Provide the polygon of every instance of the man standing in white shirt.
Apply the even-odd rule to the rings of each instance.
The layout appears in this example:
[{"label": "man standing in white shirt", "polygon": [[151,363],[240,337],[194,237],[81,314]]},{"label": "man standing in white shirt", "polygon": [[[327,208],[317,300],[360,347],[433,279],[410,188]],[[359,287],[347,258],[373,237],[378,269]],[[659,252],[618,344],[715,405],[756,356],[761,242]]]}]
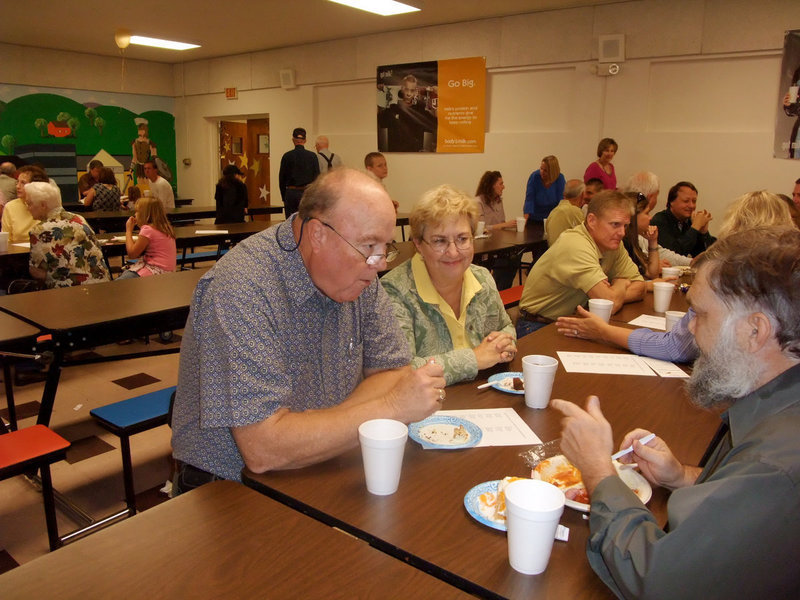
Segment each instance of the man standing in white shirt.
[{"label": "man standing in white shirt", "polygon": [[144,163],[144,173],[148,180],[149,187],[153,196],[159,199],[165,209],[170,209],[175,208],[174,193],[171,185],[163,178],[159,175],[157,167],[154,160],[149,160]]},{"label": "man standing in white shirt", "polygon": [[320,173],[324,173],[331,169],[343,166],[343,162],[340,156],[330,151],[329,146],[329,140],[327,136],[321,136],[316,137],[315,146],[320,169]]}]

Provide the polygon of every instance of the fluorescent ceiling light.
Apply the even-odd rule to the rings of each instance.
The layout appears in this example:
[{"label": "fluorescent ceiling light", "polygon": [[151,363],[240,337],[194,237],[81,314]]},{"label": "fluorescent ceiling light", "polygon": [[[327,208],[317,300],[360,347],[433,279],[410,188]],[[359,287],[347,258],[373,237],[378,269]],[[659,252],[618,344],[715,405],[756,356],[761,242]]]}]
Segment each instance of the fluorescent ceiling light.
[{"label": "fluorescent ceiling light", "polygon": [[133,44],[149,46],[175,50],[186,50],[200,47],[199,45],[147,37],[142,36],[132,35],[130,38],[130,43]]},{"label": "fluorescent ceiling light", "polygon": [[330,1],[383,16],[388,16],[413,12],[421,10],[416,7],[392,0],[330,0]]}]

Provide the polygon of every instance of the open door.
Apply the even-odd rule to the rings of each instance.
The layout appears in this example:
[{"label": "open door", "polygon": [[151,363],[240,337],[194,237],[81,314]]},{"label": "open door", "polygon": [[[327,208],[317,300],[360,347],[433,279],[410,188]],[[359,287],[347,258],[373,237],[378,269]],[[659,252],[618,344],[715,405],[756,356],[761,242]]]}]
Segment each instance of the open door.
[{"label": "open door", "polygon": [[248,187],[249,206],[260,207],[271,205],[270,192],[270,149],[269,118],[264,118],[247,120],[247,143],[248,153],[251,158],[246,182]]},{"label": "open door", "polygon": [[264,207],[270,205],[270,167],[269,120],[264,118],[242,121],[221,121],[219,127],[220,176],[224,167],[230,164],[234,164],[245,174],[244,179],[248,189],[248,207]]}]

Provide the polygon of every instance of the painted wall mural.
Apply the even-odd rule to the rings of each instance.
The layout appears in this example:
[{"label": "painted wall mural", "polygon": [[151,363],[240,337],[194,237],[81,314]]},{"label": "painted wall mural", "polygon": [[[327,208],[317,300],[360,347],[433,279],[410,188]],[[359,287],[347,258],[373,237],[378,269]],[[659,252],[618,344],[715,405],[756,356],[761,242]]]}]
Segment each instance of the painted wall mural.
[{"label": "painted wall mural", "polygon": [[[60,186],[64,203],[78,202],[77,180],[86,169],[87,163],[101,153],[109,155],[122,167],[125,187],[136,181],[136,173],[130,174],[134,143],[141,135],[141,123],[145,121],[152,151],[167,165],[170,174],[175,173],[176,153],[174,114],[163,110],[147,110],[137,113],[123,107],[90,101],[80,102],[64,95],[49,93],[30,93],[7,100],[0,95],[0,154],[18,156],[28,163],[41,163]],[[177,190],[177,177],[171,176],[170,183]],[[117,96],[124,101],[124,94]]]}]

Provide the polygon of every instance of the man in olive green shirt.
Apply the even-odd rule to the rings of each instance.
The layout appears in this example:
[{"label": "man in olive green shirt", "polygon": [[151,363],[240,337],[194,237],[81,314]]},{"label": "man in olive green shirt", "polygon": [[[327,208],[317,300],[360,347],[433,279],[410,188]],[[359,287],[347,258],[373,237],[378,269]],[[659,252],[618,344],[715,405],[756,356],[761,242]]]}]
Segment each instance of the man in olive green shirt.
[{"label": "man in olive green shirt", "polygon": [[642,299],[646,291],[645,282],[621,243],[633,212],[633,205],[625,195],[613,190],[604,190],[593,197],[589,204],[588,214],[584,223],[562,233],[556,243],[535,263],[528,276],[520,303],[520,317],[517,323],[517,336],[521,337],[562,316],[572,315],[578,305],[586,305],[590,298],[601,298],[613,301],[612,313],[616,313],[625,303]]},{"label": "man in olive green shirt", "polygon": [[552,246],[561,234],[561,233],[578,225],[584,221],[584,214],[581,209],[586,202],[585,193],[586,186],[579,178],[567,181],[564,192],[564,197],[547,218],[545,224],[548,246]]}]

